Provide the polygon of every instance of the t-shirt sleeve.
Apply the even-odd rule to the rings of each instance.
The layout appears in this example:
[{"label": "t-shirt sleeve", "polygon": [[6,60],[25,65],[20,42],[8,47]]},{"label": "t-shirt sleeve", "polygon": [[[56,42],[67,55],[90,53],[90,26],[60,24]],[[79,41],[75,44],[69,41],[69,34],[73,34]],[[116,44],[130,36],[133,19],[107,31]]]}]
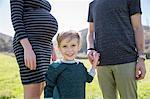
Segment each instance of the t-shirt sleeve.
[{"label": "t-shirt sleeve", "polygon": [[87,22],[88,21],[89,22],[93,22],[93,18],[92,9],[92,1],[89,5],[88,16]]},{"label": "t-shirt sleeve", "polygon": [[131,16],[137,13],[138,13],[142,14],[141,7],[141,5],[140,0],[128,0],[129,13],[130,15]]},{"label": "t-shirt sleeve", "polygon": [[16,37],[17,41],[19,41],[24,38],[27,38],[27,32],[26,34],[25,29],[23,21],[23,16],[24,4],[24,0],[10,0],[11,15],[11,18],[14,29],[16,34],[15,34],[17,38]]}]

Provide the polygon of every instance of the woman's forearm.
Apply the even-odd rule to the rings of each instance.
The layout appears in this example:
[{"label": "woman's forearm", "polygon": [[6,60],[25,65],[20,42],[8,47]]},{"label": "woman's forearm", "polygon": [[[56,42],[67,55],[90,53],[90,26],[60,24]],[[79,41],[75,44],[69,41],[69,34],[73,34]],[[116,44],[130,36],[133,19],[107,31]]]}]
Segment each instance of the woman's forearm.
[{"label": "woman's forearm", "polygon": [[25,39],[20,40],[20,42],[24,50],[27,49],[32,49],[32,47],[28,39],[29,38],[23,38]]}]

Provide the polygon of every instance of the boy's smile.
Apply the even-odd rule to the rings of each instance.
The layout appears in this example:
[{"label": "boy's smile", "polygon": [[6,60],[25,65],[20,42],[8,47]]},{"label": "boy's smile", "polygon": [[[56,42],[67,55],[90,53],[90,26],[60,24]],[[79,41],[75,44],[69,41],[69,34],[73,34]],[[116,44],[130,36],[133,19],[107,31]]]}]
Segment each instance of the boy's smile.
[{"label": "boy's smile", "polygon": [[72,38],[67,38],[63,40],[62,40],[60,44],[59,49],[62,55],[64,61],[65,60],[70,60],[68,61],[73,60],[74,60],[77,54],[80,49],[79,40],[76,38],[70,39]]}]

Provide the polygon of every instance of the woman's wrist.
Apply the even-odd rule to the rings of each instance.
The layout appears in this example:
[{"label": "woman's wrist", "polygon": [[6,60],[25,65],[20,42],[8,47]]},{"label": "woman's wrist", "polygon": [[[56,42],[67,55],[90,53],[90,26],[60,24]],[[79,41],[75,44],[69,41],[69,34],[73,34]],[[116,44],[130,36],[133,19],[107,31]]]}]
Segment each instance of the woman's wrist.
[{"label": "woman's wrist", "polygon": [[28,39],[27,38],[23,38],[25,39],[20,40],[20,42],[24,50],[28,49],[32,49],[32,47]]}]

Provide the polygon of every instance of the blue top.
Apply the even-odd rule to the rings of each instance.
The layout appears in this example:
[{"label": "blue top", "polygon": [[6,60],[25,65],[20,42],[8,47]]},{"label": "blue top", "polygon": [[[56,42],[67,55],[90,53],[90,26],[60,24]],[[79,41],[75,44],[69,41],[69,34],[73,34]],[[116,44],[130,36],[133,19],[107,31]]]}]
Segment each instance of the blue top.
[{"label": "blue top", "polygon": [[136,61],[137,57],[137,53],[135,41],[135,37],[131,22],[130,17],[131,16],[137,13],[141,13],[140,0],[113,0],[113,3],[112,0],[93,0],[89,5],[89,11],[88,18],[88,22],[92,22],[94,23],[95,41],[95,46],[96,50],[100,53],[100,65],[112,65],[126,63]]}]

